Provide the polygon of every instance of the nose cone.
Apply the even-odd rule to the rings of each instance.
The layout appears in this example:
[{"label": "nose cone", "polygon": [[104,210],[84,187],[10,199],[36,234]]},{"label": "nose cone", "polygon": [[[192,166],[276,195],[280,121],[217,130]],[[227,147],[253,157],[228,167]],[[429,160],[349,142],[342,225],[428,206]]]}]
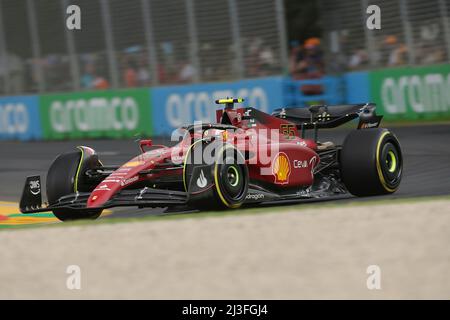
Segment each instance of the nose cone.
[{"label": "nose cone", "polygon": [[139,162],[129,162],[123,166],[115,171],[98,185],[91,194],[89,198],[87,203],[87,207],[92,207],[93,208],[102,206],[109,200],[118,192],[125,187],[135,182],[139,181],[139,172],[143,170],[144,164]]},{"label": "nose cone", "polygon": [[121,190],[135,183],[145,179],[145,176],[141,177],[138,172],[151,169],[158,163],[164,160],[166,155],[163,149],[156,149],[138,156],[126,163],[110,175],[97,186],[91,194],[88,200],[87,205],[88,208],[94,208],[103,206],[116,194]]}]

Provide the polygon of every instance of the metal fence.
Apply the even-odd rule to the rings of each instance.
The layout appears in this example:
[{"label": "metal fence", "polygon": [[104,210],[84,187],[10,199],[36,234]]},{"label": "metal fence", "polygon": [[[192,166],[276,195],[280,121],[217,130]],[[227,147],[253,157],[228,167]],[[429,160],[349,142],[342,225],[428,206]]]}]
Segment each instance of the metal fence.
[{"label": "metal fence", "polygon": [[[287,64],[285,20],[282,0],[64,0],[0,0],[0,94],[10,94],[115,88],[230,80],[252,77],[258,77],[282,73]],[[70,5],[78,5],[81,10],[81,30],[68,30],[66,26],[66,8]]]},{"label": "metal fence", "polygon": [[[373,1],[365,0],[320,0],[320,8],[324,30],[324,42],[326,66],[329,73],[338,73],[342,71],[396,66],[403,65],[418,65],[444,63],[450,61],[450,0],[377,0]],[[369,5],[378,5],[381,10],[381,29],[369,30],[366,26],[366,20],[369,15],[365,11]]]}]

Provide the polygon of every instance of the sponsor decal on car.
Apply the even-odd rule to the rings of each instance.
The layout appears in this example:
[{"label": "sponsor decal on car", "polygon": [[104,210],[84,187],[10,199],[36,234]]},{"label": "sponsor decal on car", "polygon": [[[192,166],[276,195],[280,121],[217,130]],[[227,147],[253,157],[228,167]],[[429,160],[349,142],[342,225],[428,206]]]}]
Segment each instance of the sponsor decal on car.
[{"label": "sponsor decal on car", "polygon": [[298,169],[307,168],[308,168],[309,165],[307,160],[294,160],[293,163],[294,168]]},{"label": "sponsor decal on car", "polygon": [[200,173],[199,178],[197,180],[197,185],[199,188],[203,188],[206,187],[207,183],[207,180],[204,174],[203,170],[201,170]]},{"label": "sponsor decal on car", "polygon": [[258,194],[248,194],[246,197],[247,200],[260,200],[265,198],[264,194],[260,193],[256,193]]},{"label": "sponsor decal on car", "polygon": [[135,182],[139,180],[139,177],[137,176],[133,177],[125,180],[122,180],[120,183],[122,187],[126,186]]},{"label": "sponsor decal on car", "polygon": [[311,174],[314,174],[314,170],[316,166],[317,162],[317,158],[318,157],[314,156],[309,160],[309,165],[311,172]]},{"label": "sponsor decal on car", "polygon": [[380,126],[379,125],[379,123],[377,122],[375,123],[362,123],[360,127],[362,129],[372,128]]},{"label": "sponsor decal on car", "polygon": [[104,184],[100,186],[95,189],[94,191],[109,191],[111,190],[107,184]]},{"label": "sponsor decal on car", "polygon": [[145,163],[142,161],[130,161],[126,163],[123,167],[127,167],[131,168],[132,167],[136,167],[141,165]]},{"label": "sponsor decal on car", "polygon": [[110,179],[106,179],[102,181],[105,183],[119,183],[123,180]]},{"label": "sponsor decal on car", "polygon": [[127,175],[127,173],[125,172],[115,172],[111,174],[110,177],[111,178],[118,179],[122,178],[122,177]]},{"label": "sponsor decal on car", "polygon": [[31,194],[35,195],[39,195],[41,193],[41,189],[40,182],[39,180],[31,180],[33,181],[29,181],[29,186]]},{"label": "sponsor decal on car", "polygon": [[291,172],[291,168],[290,161],[288,157],[284,152],[279,152],[275,157],[273,163],[272,172],[275,178],[274,184],[287,184],[289,181],[289,177]]},{"label": "sponsor decal on car", "polygon": [[296,137],[296,132],[295,125],[291,124],[281,124],[279,129],[281,136],[283,136],[285,140],[295,139]]}]

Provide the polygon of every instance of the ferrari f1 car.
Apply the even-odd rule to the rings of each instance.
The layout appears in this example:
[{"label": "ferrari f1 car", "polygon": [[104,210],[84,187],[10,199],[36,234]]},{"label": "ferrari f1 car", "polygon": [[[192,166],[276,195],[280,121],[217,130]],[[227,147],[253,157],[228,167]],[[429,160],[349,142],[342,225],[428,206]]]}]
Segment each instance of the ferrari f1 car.
[{"label": "ferrari f1 car", "polygon": [[[60,220],[93,219],[99,217],[104,209],[123,206],[134,206],[140,208],[156,207],[206,209],[235,209],[242,206],[281,201],[323,197],[350,193],[356,196],[371,196],[394,193],[398,188],[401,180],[403,159],[399,141],[391,131],[379,127],[382,116],[376,114],[373,103],[333,106],[317,105],[306,108],[287,108],[277,109],[270,115],[251,107],[234,108],[236,103],[242,103],[243,99],[226,99],[215,101],[225,106],[216,111],[217,123],[200,123],[181,128],[178,140],[173,146],[153,145],[152,140],[140,140],[141,153],[121,166],[104,166],[92,148],[81,146],[74,151],[62,154],[55,159],[49,169],[46,180],[47,203],[42,204],[41,180],[40,176],[27,177],[20,204],[21,213],[52,211]],[[337,145],[331,141],[319,141],[318,129],[335,127],[358,118],[358,127],[347,135],[342,145]]]}]

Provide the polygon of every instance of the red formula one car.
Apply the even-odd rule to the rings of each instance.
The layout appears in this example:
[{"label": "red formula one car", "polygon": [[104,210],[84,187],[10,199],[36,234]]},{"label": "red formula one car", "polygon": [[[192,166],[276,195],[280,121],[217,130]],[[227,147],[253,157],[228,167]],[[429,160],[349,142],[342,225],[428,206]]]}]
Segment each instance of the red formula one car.
[{"label": "red formula one car", "polygon": [[[402,174],[402,155],[400,145],[395,135],[388,130],[379,128],[382,116],[375,115],[375,104],[366,104],[331,106],[321,105],[304,108],[289,108],[277,109],[271,116],[251,107],[235,108],[234,104],[244,100],[227,98],[215,102],[226,106],[217,111],[217,124],[196,124],[180,129],[177,142],[174,146],[153,145],[151,140],[140,140],[141,154],[119,167],[104,166],[93,149],[83,146],[74,151],[60,155],[54,160],[47,174],[46,187],[48,203],[42,205],[41,179],[38,175],[27,178],[20,204],[21,212],[26,213],[51,211],[61,220],[96,219],[105,208],[124,206],[149,207],[184,207],[202,210],[232,208],[260,203],[331,196],[348,193],[358,196],[367,196],[393,193],[398,189]],[[333,128],[359,117],[358,128],[350,132],[342,145],[318,141],[318,130],[322,128]]]}]

